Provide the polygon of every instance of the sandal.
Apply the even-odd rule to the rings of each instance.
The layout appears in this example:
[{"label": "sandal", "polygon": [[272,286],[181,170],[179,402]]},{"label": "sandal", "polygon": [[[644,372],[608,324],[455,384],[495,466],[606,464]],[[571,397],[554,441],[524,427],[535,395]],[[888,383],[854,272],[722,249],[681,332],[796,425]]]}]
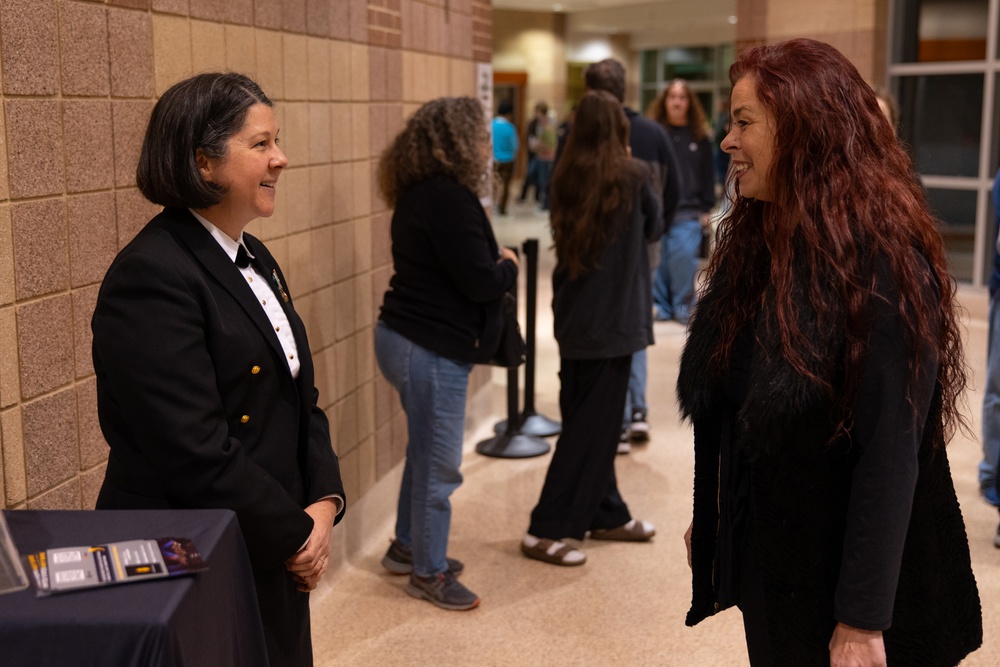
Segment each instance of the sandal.
[{"label": "sandal", "polygon": [[640,542],[649,541],[655,534],[655,529],[651,523],[633,519],[621,526],[610,529],[595,529],[590,531],[591,539]]},{"label": "sandal", "polygon": [[[560,541],[526,535],[520,546],[522,553],[528,557],[548,563],[563,566],[577,566],[586,563],[586,555],[581,551]],[[533,545],[528,544],[533,541]]]}]

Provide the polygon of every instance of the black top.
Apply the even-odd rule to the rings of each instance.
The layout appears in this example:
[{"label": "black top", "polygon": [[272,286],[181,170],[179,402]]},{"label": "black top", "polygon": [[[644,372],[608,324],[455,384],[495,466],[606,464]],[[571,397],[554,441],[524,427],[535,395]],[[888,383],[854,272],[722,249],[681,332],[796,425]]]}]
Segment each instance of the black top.
[{"label": "black top", "polygon": [[[856,450],[840,573],[836,591],[834,615],[837,620],[861,629],[886,630],[891,624],[899,570],[917,475],[917,453],[922,433],[922,418],[928,408],[936,377],[937,361],[933,350],[926,349],[919,383],[910,383],[906,337],[896,307],[899,297],[895,289],[888,289],[884,299],[874,298],[868,365],[863,373],[850,437]],[[737,581],[745,535],[751,510],[750,481],[752,466],[744,451],[737,449],[732,431],[747,398],[754,357],[765,354],[748,326],[735,342],[725,389],[729,407],[723,432],[720,471],[720,523],[717,565],[720,569],[719,582]],[[915,418],[904,393],[907,386],[913,391],[915,404],[920,407],[920,418]],[[740,588],[737,584],[731,591],[720,588],[719,603],[736,603],[739,599],[729,597]]]},{"label": "black top", "polygon": [[727,607],[740,604],[740,582],[741,564],[747,556],[741,551],[747,543],[747,534],[753,527],[750,518],[752,513],[750,488],[751,464],[733,441],[733,429],[748,393],[754,344],[752,327],[747,326],[735,339],[724,390],[726,404],[721,432],[722,437],[719,460],[719,535],[715,563],[717,600],[721,606]]},{"label": "black top", "polygon": [[680,170],[680,199],[675,217],[679,220],[695,219],[702,213],[710,211],[715,205],[715,186],[711,145],[707,137],[696,142],[689,127],[668,126],[667,130]]},{"label": "black top", "polygon": [[648,181],[644,179],[638,189],[631,210],[621,209],[620,215],[629,215],[629,221],[613,223],[620,231],[604,250],[596,268],[575,279],[570,279],[562,265],[557,264],[553,276],[553,294],[554,334],[559,345],[561,357],[571,359],[605,359],[627,355],[653,344],[650,272],[647,244],[658,239],[662,234],[663,224],[659,198]]},{"label": "black top", "polygon": [[[720,494],[728,492],[719,479],[723,430],[728,431],[732,450],[749,454],[750,498],[771,658],[778,665],[829,666],[829,641],[837,621],[863,629],[882,629],[889,665],[954,665],[982,643],[982,616],[964,524],[943,448],[941,387],[935,381],[938,370],[934,334],[929,341],[910,340],[899,313],[900,292],[885,259],[871,259],[875,279],[868,300],[867,347],[845,431],[838,434],[835,392],[843,385],[843,327],[821,326],[806,293],[808,280],[794,281],[790,296],[802,333],[818,343],[818,353],[803,360],[811,375],[828,379],[835,391],[813,382],[784,359],[773,310],[776,294],[770,287],[761,294],[759,315],[753,320],[752,348],[748,356],[735,345],[730,349],[748,367],[745,397],[732,420],[733,379],[725,377],[735,366],[711,360],[720,343],[722,311],[729,306],[730,282],[725,261],[716,267],[692,320],[678,375],[678,397],[683,414],[694,422],[695,478],[691,539],[692,604],[685,623],[693,625],[725,608],[719,599],[715,571],[720,535]],[[908,267],[925,286],[915,307],[935,314],[939,297],[932,271],[917,249],[911,250]],[[792,257],[797,275],[813,270],[803,252]],[[915,356],[916,375],[907,362]]]},{"label": "black top", "polygon": [[678,157],[663,127],[659,124],[640,115],[628,107],[623,108],[630,125],[629,141],[632,157],[648,163],[653,169],[654,176],[662,185],[661,197],[663,217],[668,227],[676,213],[681,197],[681,170]]},{"label": "black top", "polygon": [[381,320],[394,330],[416,344],[447,358],[462,362],[482,363],[488,361],[499,344],[502,295],[516,283],[517,268],[511,260],[498,263],[499,249],[488,219],[476,195],[458,182],[444,177],[434,177],[408,188],[398,199],[391,223],[392,254],[395,271],[383,301]]},{"label": "black top", "polygon": [[292,301],[280,298],[277,285],[288,285],[278,264],[262,243],[246,232],[243,237],[258,272],[267,278],[294,334],[301,366],[298,376],[293,378],[274,328],[243,275],[210,233],[186,210],[168,208],[152,219],[116,257],[102,283],[92,321],[98,414],[102,432],[111,449],[97,509],[231,508],[236,512],[255,570],[281,569],[309,537],[314,522],[303,508],[329,495],[345,496],[337,458],[332,449],[328,419],[319,405],[308,337]]}]

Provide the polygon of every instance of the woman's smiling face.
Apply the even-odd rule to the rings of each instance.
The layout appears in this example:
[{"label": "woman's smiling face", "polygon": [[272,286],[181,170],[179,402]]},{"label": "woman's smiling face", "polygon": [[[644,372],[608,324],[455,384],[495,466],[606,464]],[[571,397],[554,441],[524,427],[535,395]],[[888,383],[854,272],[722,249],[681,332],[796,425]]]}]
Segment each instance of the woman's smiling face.
[{"label": "woman's smiling face", "polygon": [[273,109],[259,102],[248,109],[243,126],[228,139],[226,153],[222,158],[198,157],[202,178],[223,188],[224,193],[220,202],[207,210],[205,217],[226,232],[235,231],[234,239],[252,219],[273,215],[275,200],[275,186],[281,172],[288,162],[278,145],[278,128]]},{"label": "woman's smiling face", "polygon": [[744,77],[734,85],[731,100],[731,130],[721,144],[722,149],[732,156],[731,169],[737,184],[737,191],[741,196],[771,202],[770,171],[775,151],[775,130],[773,117],[764,107],[756,95],[756,85],[752,78]]}]

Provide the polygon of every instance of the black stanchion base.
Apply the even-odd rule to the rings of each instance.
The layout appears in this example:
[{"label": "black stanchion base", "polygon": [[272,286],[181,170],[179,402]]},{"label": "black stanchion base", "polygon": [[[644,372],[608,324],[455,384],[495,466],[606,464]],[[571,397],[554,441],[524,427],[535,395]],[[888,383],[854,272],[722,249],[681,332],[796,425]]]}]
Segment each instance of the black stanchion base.
[{"label": "black stanchion base", "polygon": [[504,433],[495,437],[479,442],[476,446],[476,451],[483,455],[501,458],[525,458],[543,455],[550,451],[550,444],[535,436],[521,433]]},{"label": "black stanchion base", "polygon": [[[520,416],[521,421],[520,432],[526,434],[541,437],[547,437],[561,434],[561,423],[550,419],[546,416],[535,413]],[[503,420],[496,423],[494,430],[497,434],[504,433],[507,429],[507,420]]]}]

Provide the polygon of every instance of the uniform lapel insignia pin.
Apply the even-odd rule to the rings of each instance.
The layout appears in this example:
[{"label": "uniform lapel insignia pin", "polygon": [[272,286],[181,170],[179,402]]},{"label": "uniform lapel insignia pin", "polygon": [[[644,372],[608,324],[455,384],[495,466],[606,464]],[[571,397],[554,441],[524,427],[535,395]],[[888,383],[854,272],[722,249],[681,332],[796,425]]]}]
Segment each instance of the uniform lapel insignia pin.
[{"label": "uniform lapel insignia pin", "polygon": [[288,295],[283,286],[277,274],[276,270],[272,270],[272,279],[280,295],[287,304],[289,300]]}]

